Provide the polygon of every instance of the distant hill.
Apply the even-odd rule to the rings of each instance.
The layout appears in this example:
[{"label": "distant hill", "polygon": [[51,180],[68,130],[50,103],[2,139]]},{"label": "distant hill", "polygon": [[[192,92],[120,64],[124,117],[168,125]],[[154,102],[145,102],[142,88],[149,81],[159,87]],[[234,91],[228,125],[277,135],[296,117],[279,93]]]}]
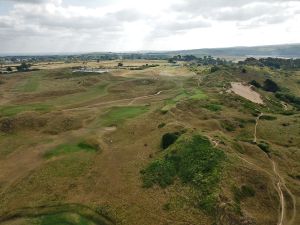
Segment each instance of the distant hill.
[{"label": "distant hill", "polygon": [[182,55],[190,55],[201,56],[210,55],[214,57],[247,57],[251,56],[256,57],[273,57],[296,58],[300,58],[300,44],[286,44],[284,45],[271,45],[267,46],[247,47],[241,47],[219,48],[209,48],[189,50],[184,50],[164,52],[164,54],[175,55],[179,54]]}]

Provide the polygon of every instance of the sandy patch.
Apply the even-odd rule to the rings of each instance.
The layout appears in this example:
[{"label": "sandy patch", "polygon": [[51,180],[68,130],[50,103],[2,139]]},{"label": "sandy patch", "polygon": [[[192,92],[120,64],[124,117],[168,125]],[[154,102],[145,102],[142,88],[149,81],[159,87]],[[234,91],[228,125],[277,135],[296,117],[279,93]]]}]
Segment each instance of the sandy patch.
[{"label": "sandy patch", "polygon": [[231,84],[232,88],[230,90],[236,94],[253,102],[259,104],[264,104],[264,103],[259,93],[258,93],[253,90],[252,90],[251,86],[248,86],[238,82],[231,82]]}]

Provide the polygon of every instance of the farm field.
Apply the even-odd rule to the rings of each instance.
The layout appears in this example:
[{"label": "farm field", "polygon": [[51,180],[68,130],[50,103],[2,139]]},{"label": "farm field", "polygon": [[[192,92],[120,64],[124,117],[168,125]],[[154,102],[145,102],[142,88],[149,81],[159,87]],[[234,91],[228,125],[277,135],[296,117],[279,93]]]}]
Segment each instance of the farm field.
[{"label": "farm field", "polygon": [[[74,63],[38,63],[32,66],[36,71],[23,72],[0,75],[0,224],[11,225],[97,224],[134,225],[192,225],[234,224],[253,225],[300,225],[300,109],[290,102],[277,98],[275,94],[249,85],[253,80],[262,84],[267,78],[299,97],[300,83],[300,71],[271,70],[265,67],[246,66],[246,72],[235,66],[222,66],[214,71],[208,66],[193,65],[185,63],[172,64],[165,60],[122,60],[112,60],[84,62],[86,68],[101,68],[107,72],[101,73],[72,72],[74,67],[82,66],[82,62]],[[238,84],[238,92],[230,91],[232,84]]]}]

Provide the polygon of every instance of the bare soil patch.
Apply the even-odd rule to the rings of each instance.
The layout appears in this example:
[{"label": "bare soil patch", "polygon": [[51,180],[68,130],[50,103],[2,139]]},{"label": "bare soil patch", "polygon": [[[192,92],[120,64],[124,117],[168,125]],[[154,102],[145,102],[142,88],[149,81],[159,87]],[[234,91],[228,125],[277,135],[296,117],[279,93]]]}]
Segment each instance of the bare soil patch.
[{"label": "bare soil patch", "polygon": [[251,89],[251,87],[238,82],[231,82],[231,84],[232,88],[230,90],[236,94],[253,102],[259,104],[264,104],[264,103],[259,93],[258,93]]}]

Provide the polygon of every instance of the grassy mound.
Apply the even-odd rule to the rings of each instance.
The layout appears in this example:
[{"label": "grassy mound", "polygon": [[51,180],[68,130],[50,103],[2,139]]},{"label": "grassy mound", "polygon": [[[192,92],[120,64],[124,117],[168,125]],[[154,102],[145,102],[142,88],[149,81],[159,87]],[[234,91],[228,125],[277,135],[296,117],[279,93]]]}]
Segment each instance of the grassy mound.
[{"label": "grassy mound", "polygon": [[148,165],[146,169],[141,172],[144,187],[151,187],[154,185],[158,185],[163,188],[173,183],[177,176],[184,184],[193,186],[197,193],[196,205],[201,208],[210,213],[213,213],[217,200],[216,194],[218,189],[218,183],[220,179],[221,168],[221,164],[225,157],[223,152],[213,147],[208,139],[199,135],[196,135],[190,138],[183,138],[178,140],[172,147],[168,149],[168,152],[163,159],[157,160]]}]

